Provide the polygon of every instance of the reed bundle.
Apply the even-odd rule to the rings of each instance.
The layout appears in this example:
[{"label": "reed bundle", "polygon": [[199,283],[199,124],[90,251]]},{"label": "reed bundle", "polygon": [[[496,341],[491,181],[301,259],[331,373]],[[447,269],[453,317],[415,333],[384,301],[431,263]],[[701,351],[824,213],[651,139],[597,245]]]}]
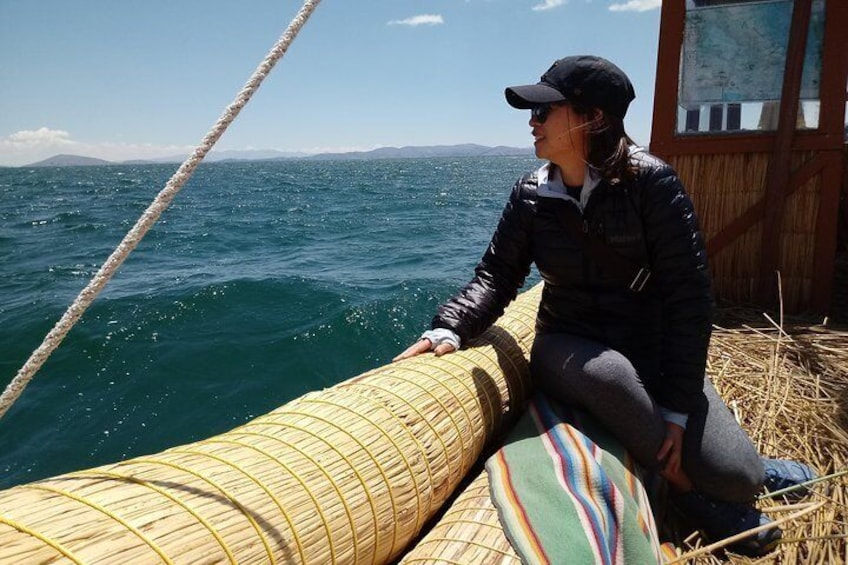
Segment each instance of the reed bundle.
[{"label": "reed bundle", "polygon": [[501,433],[523,405],[529,388],[528,357],[540,287],[522,295],[473,348],[440,358],[428,355],[388,365],[326,390],[305,395],[230,432],[200,442],[170,449],[158,454],[60,476],[0,492],[0,563],[276,563],[387,563],[398,556],[451,495],[481,455],[485,445]]},{"label": "reed bundle", "polygon": [[483,471],[478,474],[456,499],[447,511],[420,542],[400,561],[400,565],[434,565],[482,563],[493,565],[520,565],[521,561],[508,540],[501,526],[496,508],[491,499],[487,472]]}]

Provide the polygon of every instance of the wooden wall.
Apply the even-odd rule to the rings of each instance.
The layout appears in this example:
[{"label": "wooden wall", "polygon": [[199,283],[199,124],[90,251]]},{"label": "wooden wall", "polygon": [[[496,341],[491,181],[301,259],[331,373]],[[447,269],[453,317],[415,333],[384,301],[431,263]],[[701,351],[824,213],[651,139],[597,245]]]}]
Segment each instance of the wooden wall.
[{"label": "wooden wall", "polygon": [[819,94],[820,101],[818,127],[808,130],[797,129],[797,120],[803,59],[813,0],[794,0],[777,124],[775,131],[704,132],[693,136],[677,133],[678,91],[686,9],[684,0],[669,0],[662,3],[651,145],[651,151],[675,167],[694,201],[706,238],[717,297],[727,302],[756,303],[770,309],[782,304],[786,311],[828,313],[832,308],[835,263],[840,232],[845,239],[845,228],[838,232],[838,220],[848,226],[848,210],[839,211],[841,201],[848,199],[848,156],[845,145],[846,85],[848,69],[848,0],[825,1],[825,20]]},{"label": "wooden wall", "polygon": [[[753,219],[746,227],[739,220],[748,212],[762,206],[765,197],[770,153],[733,153],[729,154],[680,155],[670,157],[669,162],[677,171],[694,202],[707,243],[716,294],[724,300],[736,303],[756,303],[760,286],[760,254],[763,243],[763,219]],[[815,175],[792,192],[787,198],[783,216],[783,229],[779,242],[774,242],[779,248],[780,282],[784,306],[791,311],[801,310],[809,303],[814,290],[812,276],[814,263],[816,231],[822,175]],[[811,157],[808,152],[793,154],[792,169],[796,170]],[[776,274],[773,283],[777,287],[778,279]],[[732,230],[736,237],[727,236]]]}]

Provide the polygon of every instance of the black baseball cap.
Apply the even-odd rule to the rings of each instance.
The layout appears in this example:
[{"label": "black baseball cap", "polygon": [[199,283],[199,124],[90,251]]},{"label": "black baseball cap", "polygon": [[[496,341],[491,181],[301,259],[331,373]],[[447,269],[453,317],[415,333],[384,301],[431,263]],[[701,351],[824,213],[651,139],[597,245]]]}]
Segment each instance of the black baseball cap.
[{"label": "black baseball cap", "polygon": [[618,67],[609,61],[600,57],[583,55],[566,57],[558,60],[544,73],[538,84],[508,87],[505,91],[506,100],[513,107],[519,109],[531,109],[540,104],[563,102],[571,102],[590,107],[598,108],[623,119],[630,103],[635,97],[633,86],[625,73]]}]

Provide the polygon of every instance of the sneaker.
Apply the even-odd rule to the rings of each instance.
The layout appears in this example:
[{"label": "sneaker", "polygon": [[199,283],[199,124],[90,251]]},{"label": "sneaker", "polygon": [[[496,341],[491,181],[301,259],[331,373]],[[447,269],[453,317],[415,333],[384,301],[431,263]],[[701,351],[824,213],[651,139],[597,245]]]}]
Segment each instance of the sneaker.
[{"label": "sneaker", "polygon": [[[692,491],[674,496],[673,500],[678,510],[696,527],[702,532],[709,542],[716,542],[753,528],[773,522],[753,506],[716,500],[697,492]],[[751,557],[761,556],[771,551],[783,535],[779,528],[772,528],[749,536],[727,546],[725,550]]]},{"label": "sneaker", "polygon": [[[762,458],[766,474],[764,486],[769,493],[793,487],[817,478],[817,474],[808,466],[802,463],[790,460]],[[803,485],[780,496],[785,500],[790,501],[800,500],[809,494],[809,488]]]}]

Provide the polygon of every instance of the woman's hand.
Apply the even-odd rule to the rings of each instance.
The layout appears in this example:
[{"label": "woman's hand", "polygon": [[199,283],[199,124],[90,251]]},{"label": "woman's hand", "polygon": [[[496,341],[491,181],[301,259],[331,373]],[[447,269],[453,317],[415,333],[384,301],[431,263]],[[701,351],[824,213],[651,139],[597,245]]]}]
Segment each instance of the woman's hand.
[{"label": "woman's hand", "polygon": [[685,429],[681,426],[670,422],[666,422],[666,434],[665,439],[657,455],[657,461],[664,462],[660,474],[674,485],[682,489],[687,490],[691,487],[691,483],[682,468],[681,464],[683,440]]},{"label": "woman's hand", "polygon": [[[393,358],[392,362],[416,356],[429,351],[432,349],[432,342],[428,338],[423,338],[412,345],[400,354]],[[436,356],[440,356],[455,351],[454,346],[448,343],[443,343],[435,348],[434,352]]]}]

